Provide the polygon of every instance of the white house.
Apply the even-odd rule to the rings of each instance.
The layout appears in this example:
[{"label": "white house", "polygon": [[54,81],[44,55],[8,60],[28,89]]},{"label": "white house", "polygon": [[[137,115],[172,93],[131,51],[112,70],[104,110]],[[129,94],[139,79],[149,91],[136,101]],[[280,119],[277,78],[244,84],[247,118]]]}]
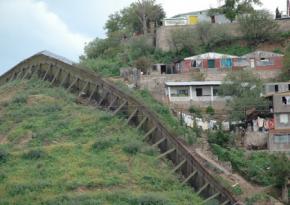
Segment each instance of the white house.
[{"label": "white house", "polygon": [[181,14],[174,16],[170,18],[165,18],[163,24],[164,26],[168,26],[187,25],[195,25],[199,23],[200,22],[205,22],[221,24],[230,23],[230,21],[222,14],[209,15],[209,10],[204,10],[200,11],[197,11]]},{"label": "white house", "polygon": [[166,89],[165,90],[166,96],[168,96],[169,101],[172,102],[195,102],[203,104],[203,103],[208,104],[206,105],[211,104],[215,102],[225,102],[226,99],[223,97],[219,97],[218,94],[218,88],[222,83],[222,81],[194,81],[190,82],[166,82],[165,85]]}]

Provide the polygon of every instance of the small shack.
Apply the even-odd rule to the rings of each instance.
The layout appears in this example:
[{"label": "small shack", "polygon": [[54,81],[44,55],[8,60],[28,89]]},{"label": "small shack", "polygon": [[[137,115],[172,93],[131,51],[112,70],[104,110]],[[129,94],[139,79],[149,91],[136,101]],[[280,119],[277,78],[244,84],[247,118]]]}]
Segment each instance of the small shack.
[{"label": "small shack", "polygon": [[283,65],[283,59],[284,55],[276,53],[265,51],[254,51],[256,52],[249,53],[243,56],[241,56],[240,61],[247,62],[247,63],[241,66],[246,67],[247,67],[251,69],[262,70],[273,70],[282,69]]},{"label": "small shack", "polygon": [[190,57],[184,59],[183,66],[183,70],[188,71],[196,69],[215,70],[221,71],[222,70],[230,70],[234,68],[234,62],[238,60],[238,56],[236,56],[224,54],[212,52],[208,52],[210,53],[206,53]]}]

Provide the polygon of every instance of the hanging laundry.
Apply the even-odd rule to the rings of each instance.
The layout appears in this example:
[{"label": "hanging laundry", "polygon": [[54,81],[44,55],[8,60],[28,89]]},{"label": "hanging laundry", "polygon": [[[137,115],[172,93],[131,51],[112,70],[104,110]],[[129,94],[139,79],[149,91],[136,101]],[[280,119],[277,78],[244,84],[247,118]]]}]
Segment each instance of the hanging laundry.
[{"label": "hanging laundry", "polygon": [[230,126],[229,122],[223,121],[222,123],[222,127],[224,131],[229,131],[230,130]]},{"label": "hanging laundry", "polygon": [[259,128],[258,125],[257,120],[253,120],[252,123],[253,121],[253,131],[256,132],[257,132]]},{"label": "hanging laundry", "polygon": [[275,124],[274,119],[269,119],[268,122],[269,130],[271,130],[275,129]]}]

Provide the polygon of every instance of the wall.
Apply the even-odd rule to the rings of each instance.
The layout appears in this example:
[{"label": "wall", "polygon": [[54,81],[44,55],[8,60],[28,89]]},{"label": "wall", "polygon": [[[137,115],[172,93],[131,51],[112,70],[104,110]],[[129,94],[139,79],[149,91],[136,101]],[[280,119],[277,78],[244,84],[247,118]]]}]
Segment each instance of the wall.
[{"label": "wall", "polygon": [[[288,151],[289,153],[290,149],[290,138],[289,134],[277,133],[271,133],[269,134],[268,145],[268,149],[271,151]],[[288,142],[284,141],[286,142],[280,143],[282,142],[277,142],[277,137],[279,138],[281,136],[286,136],[283,138],[287,138],[286,135],[288,135]]]},{"label": "wall", "polygon": [[[171,34],[172,30],[174,30],[182,28],[190,28],[195,29],[196,27],[196,25],[187,25],[185,26],[167,26],[169,27],[163,26],[158,28],[157,30],[156,43],[156,47],[164,51],[169,51],[171,48],[172,50],[172,45],[170,42],[171,38]],[[222,27],[224,31],[225,31],[230,35],[237,36],[235,37],[240,37],[241,35],[240,31],[239,30],[239,25],[236,23],[230,23],[228,24],[212,24],[215,26]],[[290,20],[280,20],[278,21],[277,21],[280,26],[280,30],[284,32],[290,30]]]},{"label": "wall", "polygon": [[[274,113],[290,113],[290,105],[286,105],[282,103],[282,99],[283,95],[274,95],[273,97],[273,101]],[[288,95],[289,97],[289,94]]]},{"label": "wall", "polygon": [[255,69],[260,70],[269,70],[278,69],[282,69],[283,65],[283,58],[281,57],[272,57],[274,58],[269,59],[273,61],[273,65],[263,66],[258,66],[256,61],[255,64],[256,62],[256,66]]},{"label": "wall", "polygon": [[[286,113],[282,113],[276,114],[274,116],[275,124],[275,128],[276,130],[283,129],[290,129],[290,113],[288,113],[284,112]],[[287,124],[283,123],[280,122],[280,116],[281,114],[289,116],[288,117],[288,122]]]}]

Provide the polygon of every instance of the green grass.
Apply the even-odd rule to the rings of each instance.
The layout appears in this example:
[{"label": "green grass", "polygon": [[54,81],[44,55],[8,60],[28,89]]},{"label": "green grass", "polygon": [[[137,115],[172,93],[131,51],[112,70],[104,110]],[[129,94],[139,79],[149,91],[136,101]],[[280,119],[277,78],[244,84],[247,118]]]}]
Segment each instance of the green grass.
[{"label": "green grass", "polygon": [[217,155],[220,160],[227,161],[231,162],[233,169],[238,172],[249,180],[258,184],[266,186],[276,184],[274,177],[270,171],[271,162],[273,157],[269,153],[265,152],[254,152],[248,155],[242,150],[235,148],[224,148],[216,144],[212,144],[212,149],[214,154]]},{"label": "green grass", "polygon": [[0,136],[2,143],[0,147],[0,204],[19,204],[23,205],[38,204],[63,204],[101,204],[124,205],[152,204],[180,205],[201,204],[201,200],[193,193],[189,187],[182,186],[176,176],[170,174],[171,167],[169,163],[156,160],[158,152],[142,141],[142,136],[136,129],[122,126],[123,122],[121,118],[113,117],[107,113],[98,110],[94,108],[76,104],[75,97],[61,88],[52,88],[46,83],[34,79],[22,83],[16,82],[0,87]]},{"label": "green grass", "polygon": [[197,142],[197,137],[200,137],[200,130],[196,129],[190,129],[181,124],[179,119],[173,115],[169,108],[165,105],[159,102],[152,96],[148,90],[136,90],[130,89],[125,85],[121,82],[117,82],[117,86],[125,92],[135,97],[136,98],[141,102],[142,102],[153,111],[157,114],[158,118],[162,121],[165,126],[179,137],[183,138],[188,144],[192,144]]}]

